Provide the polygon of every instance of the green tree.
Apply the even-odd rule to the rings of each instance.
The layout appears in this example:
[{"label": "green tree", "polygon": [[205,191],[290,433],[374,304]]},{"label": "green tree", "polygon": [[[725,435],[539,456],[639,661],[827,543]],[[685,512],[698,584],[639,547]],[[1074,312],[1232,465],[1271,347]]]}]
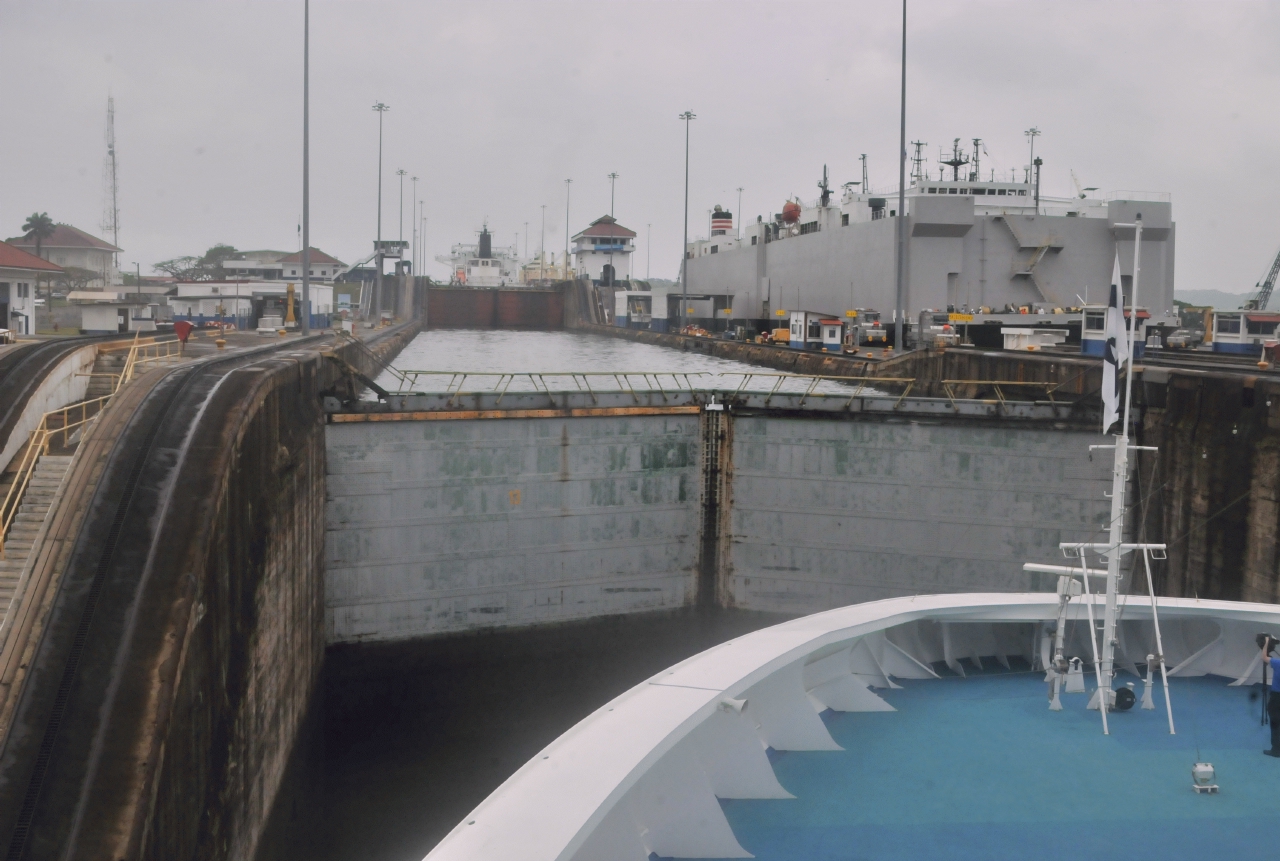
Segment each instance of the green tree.
[{"label": "green tree", "polygon": [[[43,241],[52,235],[56,227],[55,223],[46,213],[34,212],[27,219],[23,226],[24,238],[35,240],[35,252],[37,257],[41,256]],[[39,296],[42,276],[37,275],[36,284],[36,295]]]},{"label": "green tree", "polygon": [[216,244],[208,249],[202,257],[187,256],[175,258],[154,264],[153,270],[166,273],[180,281],[199,281],[222,280],[226,277],[222,266],[223,262],[239,253],[232,245]]},{"label": "green tree", "polygon": [[56,227],[54,221],[45,213],[36,212],[29,216],[23,226],[24,238],[35,240],[37,257],[41,255],[43,241],[52,235]]}]

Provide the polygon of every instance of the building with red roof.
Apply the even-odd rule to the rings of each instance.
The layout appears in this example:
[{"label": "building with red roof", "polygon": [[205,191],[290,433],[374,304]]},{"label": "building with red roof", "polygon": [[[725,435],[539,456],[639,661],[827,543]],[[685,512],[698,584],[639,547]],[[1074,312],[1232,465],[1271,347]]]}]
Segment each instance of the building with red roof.
[{"label": "building with red roof", "polygon": [[586,277],[599,284],[607,286],[630,279],[630,256],[635,250],[635,232],[619,224],[612,216],[604,215],[594,221],[586,229],[573,236],[573,249],[575,269],[580,277]]},{"label": "building with red roof", "polygon": [[[96,278],[89,279],[88,283],[91,288],[104,289],[109,286],[122,284],[117,255],[122,249],[68,224],[57,224],[52,235],[41,241],[39,257],[63,269],[74,268],[95,274]],[[7,239],[7,243],[34,255],[37,245],[34,235]]]},{"label": "building with red roof", "polygon": [[39,279],[53,277],[62,274],[62,268],[20,248],[8,243],[0,242],[0,329],[6,329],[19,334],[32,334],[35,329],[35,311],[36,287]]}]

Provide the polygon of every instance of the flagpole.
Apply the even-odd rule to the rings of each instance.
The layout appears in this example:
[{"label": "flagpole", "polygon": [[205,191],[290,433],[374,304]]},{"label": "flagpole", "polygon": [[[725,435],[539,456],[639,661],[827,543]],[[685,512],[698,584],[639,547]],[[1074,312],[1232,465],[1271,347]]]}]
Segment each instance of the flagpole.
[{"label": "flagpole", "polygon": [[1124,324],[1124,303],[1122,285],[1117,285],[1126,369],[1125,394],[1123,419],[1116,444],[1113,471],[1112,504],[1109,539],[1106,600],[1104,618],[1102,669],[1097,696],[1099,709],[1104,710],[1104,732],[1106,732],[1105,713],[1112,705],[1112,690],[1114,675],[1114,651],[1117,610],[1117,597],[1122,551],[1127,476],[1132,392],[1134,336],[1138,322],[1138,300],[1142,222],[1140,212],[1135,219],[1135,249],[1133,283],[1130,300],[1132,326]]}]

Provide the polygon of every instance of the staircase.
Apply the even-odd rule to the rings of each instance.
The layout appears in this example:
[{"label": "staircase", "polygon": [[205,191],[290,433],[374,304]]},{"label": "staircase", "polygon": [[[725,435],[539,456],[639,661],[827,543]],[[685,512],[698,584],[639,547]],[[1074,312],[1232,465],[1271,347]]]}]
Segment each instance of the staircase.
[{"label": "staircase", "polygon": [[[92,371],[93,375],[90,379],[84,399],[91,400],[109,395],[114,392],[117,378],[123,372],[127,359],[127,351],[116,351],[112,352],[98,352]],[[113,374],[118,376],[109,376]]]},{"label": "staircase", "polygon": [[40,458],[19,504],[18,512],[4,541],[4,559],[0,560],[0,622],[4,619],[15,593],[19,578],[33,547],[33,543],[50,509],[56,492],[71,463],[72,457],[44,455]]}]

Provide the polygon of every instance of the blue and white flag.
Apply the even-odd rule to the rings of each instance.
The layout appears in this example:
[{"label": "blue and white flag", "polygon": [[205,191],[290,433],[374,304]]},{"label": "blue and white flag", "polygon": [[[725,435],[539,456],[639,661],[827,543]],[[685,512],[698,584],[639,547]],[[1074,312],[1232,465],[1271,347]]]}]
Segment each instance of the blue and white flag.
[{"label": "blue and white flag", "polygon": [[1119,392],[1119,375],[1132,355],[1132,351],[1123,314],[1120,266],[1117,252],[1114,264],[1109,302],[1105,318],[1105,343],[1102,382],[1102,399],[1103,405],[1102,430],[1104,434],[1121,418],[1121,408]]}]

